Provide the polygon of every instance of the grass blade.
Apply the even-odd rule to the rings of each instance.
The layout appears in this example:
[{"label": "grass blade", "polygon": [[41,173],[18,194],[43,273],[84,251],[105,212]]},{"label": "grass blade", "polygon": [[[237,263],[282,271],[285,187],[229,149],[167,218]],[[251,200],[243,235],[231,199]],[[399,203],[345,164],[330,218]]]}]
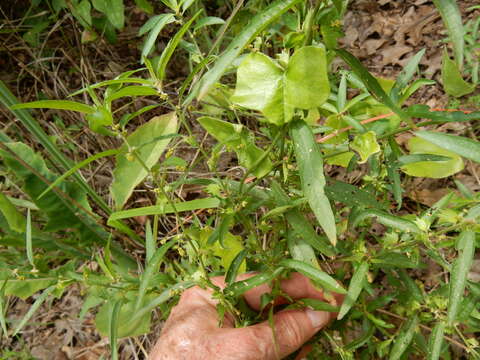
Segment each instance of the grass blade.
[{"label": "grass blade", "polygon": [[215,208],[220,205],[220,200],[216,198],[204,198],[183,202],[175,203],[175,210],[171,204],[159,205],[145,207],[114,212],[108,219],[108,223],[115,220],[123,219],[137,216],[160,215],[171,213],[178,212],[190,211],[200,209]]},{"label": "grass blade", "polygon": [[363,285],[367,275],[369,268],[369,264],[364,261],[358,267],[352,277],[348,290],[347,294],[341,307],[337,319],[339,320],[343,318],[354,304],[363,289]]},{"label": "grass blade", "polygon": [[293,269],[301,273],[320,285],[323,288],[329,291],[332,291],[341,294],[346,294],[347,292],[337,281],[326,273],[310,265],[300,261],[291,259],[285,259],[280,262],[280,265],[289,268]]},{"label": "grass blade", "polygon": [[5,315],[7,308],[6,310],[7,301],[6,303],[5,290],[8,279],[5,279],[2,284],[2,285],[0,289],[0,325],[3,332],[4,338],[8,338],[7,328],[6,323]]},{"label": "grass blade", "polygon": [[457,241],[457,248],[459,252],[458,258],[456,259],[452,269],[450,281],[448,311],[447,316],[448,324],[452,325],[456,318],[459,308],[459,306],[463,298],[468,274],[472,264],[475,251],[475,233],[470,230],[465,230],[460,235]]},{"label": "grass blade", "polygon": [[456,62],[459,68],[461,70],[463,66],[464,54],[464,27],[463,27],[461,14],[457,4],[455,0],[433,0],[434,3],[439,12],[446,27],[454,50],[454,54]]},{"label": "grass blade", "polygon": [[56,285],[52,285],[43,291],[42,293],[35,301],[31,306],[28,311],[17,326],[13,332],[12,336],[13,336],[17,335],[37,310],[43,303],[51,292],[56,288]]},{"label": "grass blade", "polygon": [[11,106],[11,110],[26,109],[39,108],[48,109],[69,110],[84,113],[90,114],[96,111],[94,107],[85,104],[67,100],[43,100],[41,101],[36,101],[18,104]]},{"label": "grass blade", "polygon": [[418,317],[419,316],[415,315],[405,322],[402,327],[398,335],[392,348],[390,353],[389,360],[399,360],[410,344],[416,331],[419,321]]},{"label": "grass blade", "polygon": [[440,358],[443,341],[443,337],[446,324],[440,320],[433,329],[429,339],[428,347],[427,360],[437,360]]},{"label": "grass blade", "polygon": [[336,242],[336,231],[335,218],[329,201],[324,192],[325,182],[325,178],[323,172],[323,159],[317,145],[313,133],[305,121],[297,120],[292,123],[291,130],[291,134],[294,144],[295,155],[298,163],[303,192],[319,223],[325,232],[331,243],[335,246]]},{"label": "grass blade", "polygon": [[436,145],[442,148],[453,152],[461,156],[474,161],[480,164],[480,142],[475,141],[468,138],[459,136],[441,133],[437,132],[425,131],[417,131],[415,135]]},{"label": "grass blade", "polygon": [[199,101],[207,94],[213,84],[217,82],[226,70],[231,65],[233,61],[254,38],[277,18],[301,0],[278,0],[272,4],[263,11],[255,16],[248,25],[229,45],[223,54],[219,58],[212,69],[207,72],[197,84],[192,91],[190,95],[185,101],[184,105],[188,105],[196,96]]}]

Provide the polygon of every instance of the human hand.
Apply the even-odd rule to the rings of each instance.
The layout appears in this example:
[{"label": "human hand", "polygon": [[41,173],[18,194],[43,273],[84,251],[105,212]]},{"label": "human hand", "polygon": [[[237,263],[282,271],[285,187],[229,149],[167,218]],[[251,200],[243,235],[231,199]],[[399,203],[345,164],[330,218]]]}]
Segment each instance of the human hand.
[{"label": "human hand", "polygon": [[[298,349],[317,332],[328,324],[337,315],[333,313],[307,309],[283,310],[276,313],[274,319],[275,339],[268,321],[242,328],[235,328],[231,316],[226,315],[224,320],[223,327],[219,327],[219,318],[216,309],[217,301],[211,297],[212,291],[209,289],[205,290],[197,286],[186,290],[182,295],[178,303],[173,309],[163,328],[161,335],[149,357],[150,360],[208,360],[216,359],[229,360],[254,360],[258,359],[275,360],[285,357]],[[311,298],[326,301],[322,291],[315,288],[308,278],[298,273],[292,273],[289,278],[281,281],[281,290],[293,299]],[[267,284],[263,284],[248,291],[243,295],[248,305],[259,312],[262,294],[268,293],[272,290]],[[226,286],[223,276],[210,279],[213,283],[221,288]],[[343,299],[342,295],[334,294],[334,298],[329,302],[333,305],[340,305]],[[242,274],[237,280],[244,280],[254,274]],[[287,303],[286,299],[277,299],[277,303]]]}]

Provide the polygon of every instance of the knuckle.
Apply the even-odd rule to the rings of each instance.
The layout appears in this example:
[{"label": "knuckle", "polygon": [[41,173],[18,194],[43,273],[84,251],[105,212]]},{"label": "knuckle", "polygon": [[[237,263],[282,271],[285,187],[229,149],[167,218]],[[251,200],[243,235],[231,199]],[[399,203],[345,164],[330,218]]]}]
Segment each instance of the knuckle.
[{"label": "knuckle", "polygon": [[278,324],[277,328],[278,334],[281,339],[282,345],[283,346],[288,349],[296,349],[307,340],[306,335],[304,331],[304,327],[302,327],[297,316],[295,316],[293,312],[287,312],[283,314],[283,320]]}]

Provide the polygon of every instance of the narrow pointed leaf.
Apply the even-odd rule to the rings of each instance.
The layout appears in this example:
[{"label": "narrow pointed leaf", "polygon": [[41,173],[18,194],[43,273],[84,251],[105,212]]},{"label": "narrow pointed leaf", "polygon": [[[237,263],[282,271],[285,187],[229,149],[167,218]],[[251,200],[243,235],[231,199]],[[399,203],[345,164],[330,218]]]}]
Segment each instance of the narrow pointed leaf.
[{"label": "narrow pointed leaf", "polygon": [[403,325],[399,333],[396,338],[393,346],[390,353],[389,360],[399,360],[407,349],[411,342],[416,332],[419,321],[418,316],[414,315],[407,320]]},{"label": "narrow pointed leaf", "polygon": [[343,302],[338,315],[337,319],[339,320],[343,318],[348,312],[355,303],[363,288],[364,282],[366,278],[369,268],[369,264],[364,261],[358,266],[353,275],[349,286],[347,294]]},{"label": "narrow pointed leaf", "polygon": [[450,281],[449,292],[449,300],[447,317],[449,326],[452,325],[456,319],[460,304],[464,297],[464,292],[469,271],[472,265],[473,259],[475,252],[475,233],[470,230],[465,230],[460,235],[457,241],[457,246],[459,254],[453,265]]},{"label": "narrow pointed leaf", "polygon": [[44,100],[40,101],[36,101],[18,104],[11,106],[11,110],[38,108],[51,109],[68,110],[75,111],[88,114],[96,111],[94,107],[85,104],[67,100]]},{"label": "narrow pointed leaf", "polygon": [[436,360],[440,359],[441,352],[442,348],[444,332],[446,325],[443,321],[439,321],[435,326],[431,332],[428,345],[427,360]]},{"label": "narrow pointed leaf", "polygon": [[300,120],[298,120],[292,123],[291,130],[291,135],[294,142],[294,148],[297,161],[304,194],[318,221],[332,244],[336,245],[336,231],[335,218],[329,201],[324,192],[325,182],[325,178],[323,172],[323,159],[317,145],[313,134],[307,123]]},{"label": "narrow pointed leaf", "polygon": [[457,66],[461,69],[463,65],[464,49],[464,28],[462,22],[462,16],[458,7],[456,0],[433,0],[434,3],[441,15],[443,22],[444,22],[449,34],[450,40],[454,49],[454,53]]}]

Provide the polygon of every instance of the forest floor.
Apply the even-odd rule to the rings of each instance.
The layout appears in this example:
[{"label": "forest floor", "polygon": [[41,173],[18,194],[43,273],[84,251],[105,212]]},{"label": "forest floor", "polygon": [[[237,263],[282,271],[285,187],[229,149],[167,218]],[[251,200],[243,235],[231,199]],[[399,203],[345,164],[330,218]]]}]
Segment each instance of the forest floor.
[{"label": "forest floor", "polygon": [[[22,101],[29,101],[37,98],[38,93],[50,98],[62,99],[72,92],[88,84],[110,79],[122,72],[139,68],[141,40],[137,36],[139,26],[146,21],[146,14],[135,11],[133,5],[127,28],[120,33],[118,44],[112,45],[101,39],[92,43],[82,44],[76,22],[69,16],[63,17],[42,40],[41,47],[53,49],[50,57],[40,57],[41,49],[32,48],[15,32],[1,35],[0,77]],[[421,71],[424,77],[436,80],[437,85],[423,87],[409,100],[413,103],[422,103],[434,108],[453,106],[465,110],[479,110],[480,97],[478,93],[451,103],[439,83],[443,41],[446,37],[442,21],[432,2],[427,0],[353,0],[344,19],[345,36],[341,43],[361,60],[374,75],[393,79],[414,54],[425,47],[426,53],[421,63]],[[100,336],[95,329],[94,319],[90,314],[80,321],[78,314],[82,305],[82,289],[73,286],[61,298],[44,304],[31,320],[31,324],[23,332],[21,338],[0,341],[0,349],[11,349],[0,355],[5,359],[42,359],[57,360],[66,359],[89,360],[98,359],[109,354],[108,339]],[[60,120],[51,121],[53,112],[46,111],[39,120],[53,135],[65,130],[78,151],[64,143],[64,150],[77,162],[91,155],[98,149],[111,148],[117,144],[104,143],[112,140],[96,136],[88,130],[82,130],[83,121],[79,115],[68,113]],[[449,180],[435,180],[415,178],[407,187],[406,196],[425,205],[431,205],[446,193]],[[159,323],[149,335],[122,341],[121,359],[141,359],[145,357],[158,335]],[[465,170],[456,177],[473,191],[480,191],[480,165],[468,161]],[[33,143],[6,110],[0,108],[0,124],[14,132],[28,143]],[[2,14],[8,25],[15,26],[23,11],[21,2],[16,2],[13,7],[0,5]],[[111,166],[107,161],[94,175],[100,193],[107,193]],[[32,301],[15,300],[9,309],[9,318],[21,318],[28,310]],[[480,15],[480,11],[466,12],[467,7],[479,4],[477,0],[459,0],[465,20]],[[454,123],[443,125],[453,132],[462,133],[467,125]],[[162,34],[162,41],[168,40],[169,34]]]}]

